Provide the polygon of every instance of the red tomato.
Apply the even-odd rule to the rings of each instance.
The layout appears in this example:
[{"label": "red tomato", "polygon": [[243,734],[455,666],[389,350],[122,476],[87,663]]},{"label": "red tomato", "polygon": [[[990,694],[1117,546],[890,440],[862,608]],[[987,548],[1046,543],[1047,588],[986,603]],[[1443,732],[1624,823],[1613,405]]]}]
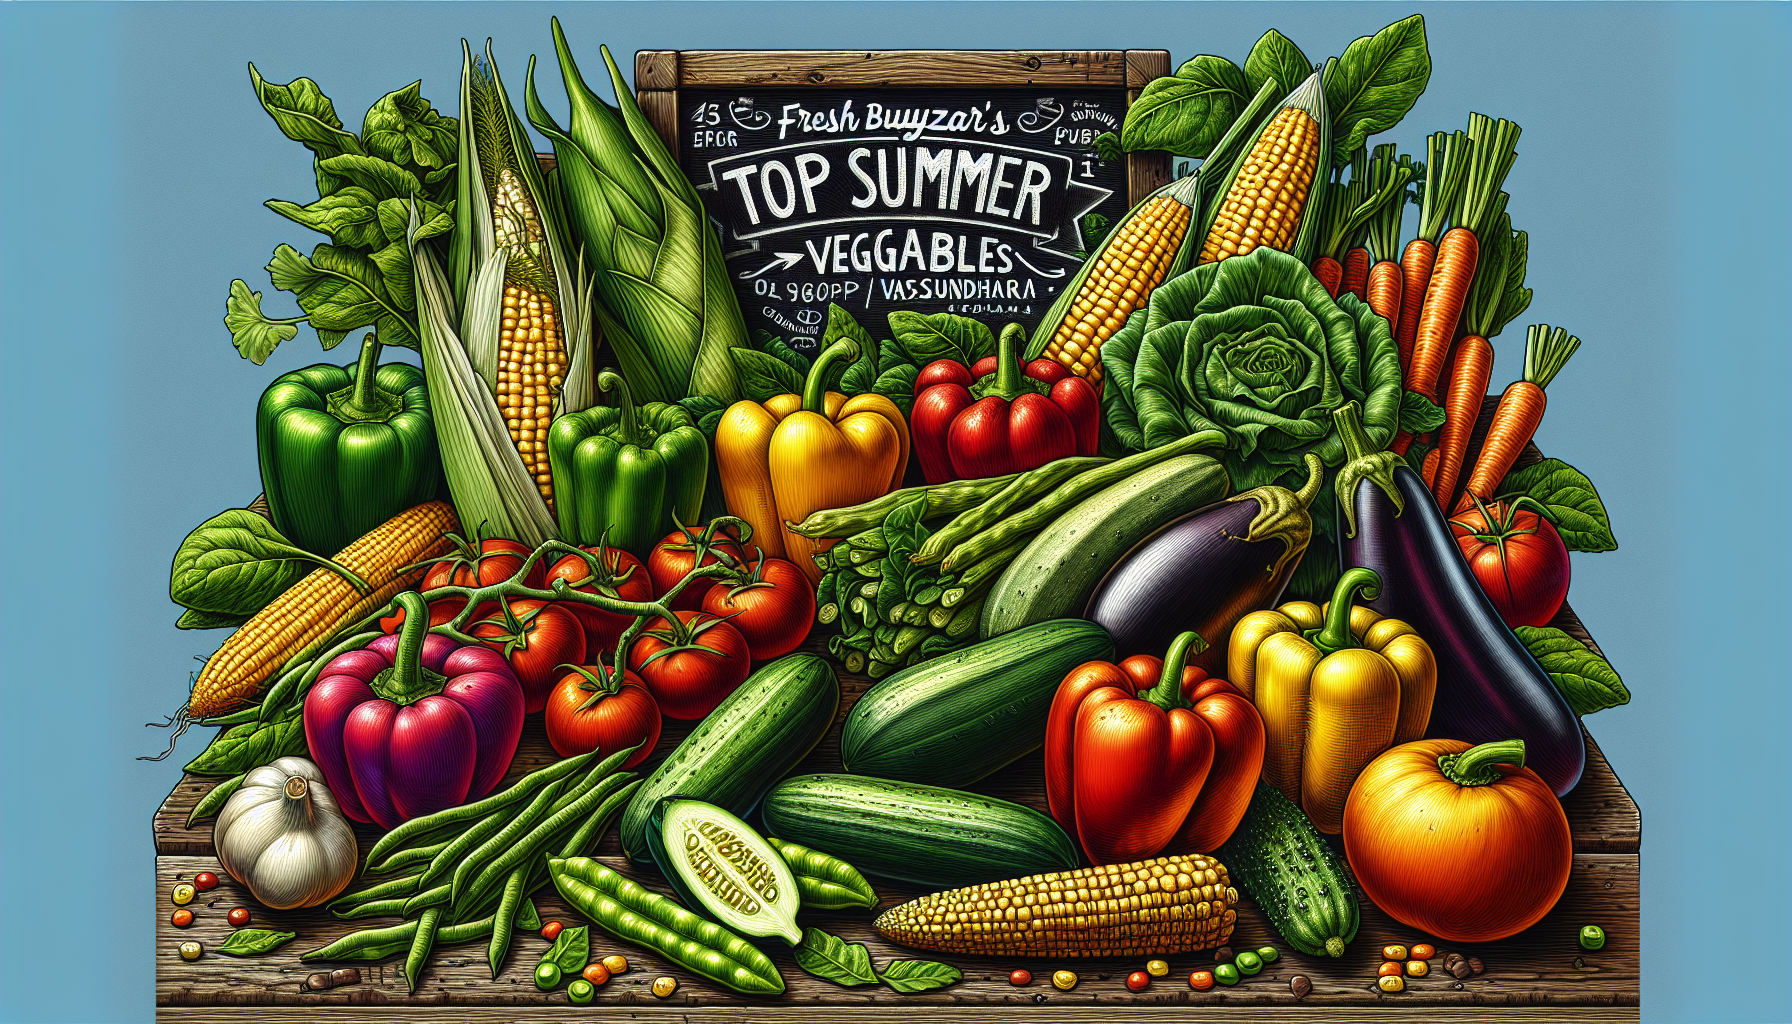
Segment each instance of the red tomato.
[{"label": "red tomato", "polygon": [[[578,555],[566,555],[547,570],[545,586],[550,588],[555,579],[565,579],[573,589],[586,593],[600,593],[605,596],[632,602],[648,602],[654,598],[655,592],[648,570],[641,561],[629,552],[614,548],[597,547],[583,549],[598,559],[602,571],[595,580],[591,575],[591,565]],[[633,618],[572,601],[561,602],[580,619],[587,636],[587,657],[595,659],[599,654],[612,654],[618,640]]]},{"label": "red tomato", "polygon": [[815,593],[807,578],[793,562],[779,558],[762,558],[756,564],[748,581],[736,586],[714,585],[704,598],[703,610],[735,627],[746,640],[754,661],[765,661],[793,651],[806,638],[816,614]]},{"label": "red tomato", "polygon": [[193,884],[197,891],[208,891],[217,887],[218,883],[216,875],[211,872],[200,872],[194,877]]},{"label": "red tomato", "polygon": [[[450,622],[465,604],[460,598],[443,597],[429,603],[431,627],[438,626]],[[404,609],[400,607],[390,616],[379,619],[378,627],[382,633],[396,633],[402,625],[405,617]],[[497,610],[497,602],[485,602],[478,607],[468,621],[468,625],[488,616]]]},{"label": "red tomato", "polygon": [[[738,538],[738,531],[731,527],[715,531],[708,545],[702,544],[703,530],[688,528],[674,531],[661,540],[650,553],[646,563],[655,595],[663,595],[699,565],[711,565],[719,561],[742,568],[748,565],[750,559]],[[670,606],[674,611],[698,610],[713,583],[706,580],[697,580],[679,594]],[[701,561],[697,561],[701,547]]]},{"label": "red tomato", "polygon": [[1554,525],[1534,511],[1497,502],[1460,513],[1450,519],[1451,529],[1476,579],[1508,626],[1543,626],[1552,620],[1564,602],[1570,583],[1570,556]]},{"label": "red tomato", "polygon": [[249,924],[251,919],[250,911],[244,907],[238,907],[229,911],[227,917],[228,921],[232,926],[239,927],[243,927]]},{"label": "red tomato", "polygon": [[640,763],[654,751],[662,727],[658,705],[639,678],[633,672],[624,672],[619,680],[614,672],[595,665],[566,670],[556,683],[545,710],[545,724],[551,746],[564,758],[599,749],[606,755],[639,744],[640,748],[623,763],[624,770]]},{"label": "red tomato", "polygon": [[530,600],[509,601],[509,616],[499,611],[470,625],[465,631],[505,657],[523,687],[526,714],[541,711],[546,705],[562,664],[582,664],[585,659],[585,632],[577,617],[562,604]]},{"label": "red tomato", "polygon": [[697,611],[679,611],[680,628],[675,632],[664,619],[655,618],[631,645],[628,658],[629,667],[642,679],[667,717],[690,721],[702,719],[743,682],[749,674],[751,657],[747,642],[737,629],[723,621]]},{"label": "red tomato", "polygon": [[[531,553],[531,549],[517,541],[494,538],[479,541],[477,545],[458,539],[454,551],[432,564],[420,588],[423,592],[450,585],[471,587],[486,586],[507,580],[514,576]],[[541,586],[544,573],[542,563],[538,561],[524,582],[533,589]]]}]

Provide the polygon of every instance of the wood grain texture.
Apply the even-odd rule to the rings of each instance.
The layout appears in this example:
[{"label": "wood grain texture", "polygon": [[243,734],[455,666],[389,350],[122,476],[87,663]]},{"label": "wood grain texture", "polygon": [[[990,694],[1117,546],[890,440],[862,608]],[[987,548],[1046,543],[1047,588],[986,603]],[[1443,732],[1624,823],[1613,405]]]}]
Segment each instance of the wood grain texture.
[{"label": "wood grain texture", "polygon": [[971,86],[1122,86],[1127,84],[1126,54],[1122,51],[887,50],[883,51],[808,50],[798,51],[678,50],[677,86],[691,88],[747,86],[760,87],[845,87],[890,86],[952,88]]},{"label": "wood grain texture", "polygon": [[1169,50],[1129,50],[1125,52],[1126,76],[1126,84],[1129,89],[1141,89],[1151,81],[1171,74],[1171,62]]},{"label": "wood grain texture", "polygon": [[643,115],[665,144],[672,160],[676,163],[679,157],[678,94],[676,90],[639,90],[637,94],[637,101]]},{"label": "wood grain texture", "polygon": [[641,50],[636,52],[634,87],[638,92],[645,90],[676,90],[678,82],[679,52],[674,50]]},{"label": "wood grain texture", "polygon": [[[1244,1024],[1424,1024],[1441,1019],[1460,1024],[1613,1024],[1640,1020],[1638,1006],[1460,1006],[1441,1013],[1436,1008],[1394,1005],[1391,997],[1388,1005],[1356,1008],[1331,1005],[1213,1005],[1200,1008],[1200,1020]],[[857,1024],[862,1021],[901,1022],[972,1020],[987,1024],[1111,1024],[1116,1018],[1113,1008],[1062,1003],[1047,1009],[1035,1005],[990,1007],[888,1006],[844,1007],[792,1005],[777,1008],[776,1019],[803,1024]],[[321,1021],[330,1024],[386,1024],[444,1020],[443,1012],[433,1007],[355,1004],[288,1011],[249,1007],[158,1007],[158,1024],[213,1022],[220,1024],[256,1024],[269,1020]],[[594,1020],[591,1009],[561,1002],[537,1007],[464,1006],[451,1011],[456,1024],[535,1024]],[[689,1024],[759,1024],[768,1018],[765,1008],[687,1005],[629,1006],[625,1016],[632,1021]],[[1188,1007],[1169,1002],[1130,1007],[1124,1016],[1126,1021],[1185,1022],[1191,1019]]]}]

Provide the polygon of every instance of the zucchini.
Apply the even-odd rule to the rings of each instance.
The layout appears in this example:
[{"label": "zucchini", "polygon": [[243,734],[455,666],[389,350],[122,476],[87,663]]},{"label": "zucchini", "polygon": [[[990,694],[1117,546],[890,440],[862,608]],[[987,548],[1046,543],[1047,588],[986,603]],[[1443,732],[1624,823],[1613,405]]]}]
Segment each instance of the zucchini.
[{"label": "zucchini", "polygon": [[1068,619],[1043,622],[904,669],[867,690],[850,712],[841,736],[841,760],[848,772],[923,784],[965,787],[1041,746],[1052,698],[1067,672],[1086,661],[1112,659],[1114,647],[1105,629],[1089,621]]},{"label": "zucchini", "polygon": [[653,862],[645,836],[648,820],[660,800],[675,796],[705,801],[737,815],[746,815],[767,791],[815,746],[832,722],[839,703],[839,683],[831,667],[820,657],[805,653],[788,655],[758,669],[704,719],[643,783],[622,815],[619,831],[623,851],[638,864]]},{"label": "zucchini", "polygon": [[1244,888],[1288,943],[1305,954],[1340,957],[1357,932],[1361,917],[1355,887],[1342,862],[1306,815],[1278,790],[1259,781],[1243,821],[1219,854],[1232,871],[1233,880]]},{"label": "zucchini", "polygon": [[798,881],[780,853],[741,819],[715,806],[695,799],[662,800],[651,814],[646,835],[653,859],[686,907],[740,934],[765,938],[780,937],[793,947],[802,941],[802,930],[793,920],[802,902]]},{"label": "zucchini", "polygon": [[783,838],[843,857],[865,873],[930,888],[945,889],[1074,868],[1079,856],[1073,841],[1051,818],[1027,807],[974,793],[846,775],[811,775],[785,780],[767,795],[761,811],[767,830]]},{"label": "zucchini", "polygon": [[990,592],[980,624],[980,636],[986,639],[1051,619],[1081,616],[1091,594],[1110,568],[1140,541],[1170,521],[1224,497],[1229,489],[1228,475],[1222,465],[1206,455],[1188,454],[1172,458],[1136,473],[1086,498],[1043,529],[1005,569]]}]

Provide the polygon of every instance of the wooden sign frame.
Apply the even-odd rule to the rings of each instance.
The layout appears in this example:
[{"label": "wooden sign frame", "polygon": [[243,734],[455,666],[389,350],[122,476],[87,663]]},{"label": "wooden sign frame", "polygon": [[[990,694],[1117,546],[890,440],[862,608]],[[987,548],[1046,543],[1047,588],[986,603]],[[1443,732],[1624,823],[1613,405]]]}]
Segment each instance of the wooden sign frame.
[{"label": "wooden sign frame", "polygon": [[[765,87],[831,89],[878,87],[923,88],[1125,87],[1128,107],[1135,102],[1148,82],[1171,74],[1168,50],[790,50],[644,50],[636,52],[635,83],[638,105],[665,142],[675,160],[679,158],[678,93],[685,88]],[[1171,180],[1172,155],[1161,151],[1126,153],[1129,208]]]}]

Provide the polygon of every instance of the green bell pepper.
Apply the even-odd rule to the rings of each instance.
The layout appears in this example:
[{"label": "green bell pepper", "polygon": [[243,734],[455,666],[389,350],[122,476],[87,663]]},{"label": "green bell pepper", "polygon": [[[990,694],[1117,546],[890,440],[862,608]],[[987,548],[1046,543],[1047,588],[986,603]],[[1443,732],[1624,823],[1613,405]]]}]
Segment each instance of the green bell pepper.
[{"label": "green bell pepper", "polygon": [[443,473],[422,369],[406,363],[377,364],[380,344],[369,334],[356,363],[345,366],[318,364],[281,375],[263,392],[256,413],[256,435],[262,483],[275,527],[296,545],[328,558],[402,511],[435,498]]},{"label": "green bell pepper", "polygon": [[709,463],[708,445],[688,411],[678,405],[653,402],[636,407],[625,380],[608,370],[598,375],[599,389],[618,393],[616,406],[596,406],[555,419],[547,443],[561,540],[587,546],[602,542],[645,558],[658,540],[674,529],[674,523],[699,523]]}]

